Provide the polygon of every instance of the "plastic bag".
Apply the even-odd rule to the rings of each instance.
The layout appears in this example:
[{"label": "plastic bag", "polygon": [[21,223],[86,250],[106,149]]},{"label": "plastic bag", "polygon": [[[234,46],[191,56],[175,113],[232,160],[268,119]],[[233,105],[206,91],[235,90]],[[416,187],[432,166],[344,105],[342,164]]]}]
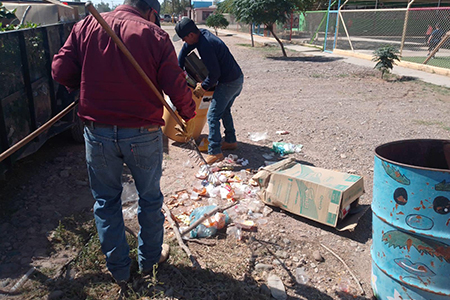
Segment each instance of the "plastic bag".
[{"label": "plastic bag", "polygon": [[[229,217],[227,213],[217,213],[211,217],[207,219],[201,224],[197,226],[197,227],[190,231],[190,238],[204,238],[211,237],[215,235],[218,229],[222,229],[229,221]],[[202,217],[205,214],[210,212],[218,206],[213,205],[205,206],[194,209],[190,216],[190,222],[191,224]]]},{"label": "plastic bag", "polygon": [[281,142],[273,142],[272,151],[281,155],[282,156],[286,155],[284,154],[299,153],[303,147],[303,145],[299,144],[297,145],[289,143]]},{"label": "plastic bag", "polygon": [[255,141],[255,142],[264,140],[268,138],[268,136],[267,132],[255,132],[253,133],[249,133],[249,136],[250,140]]}]

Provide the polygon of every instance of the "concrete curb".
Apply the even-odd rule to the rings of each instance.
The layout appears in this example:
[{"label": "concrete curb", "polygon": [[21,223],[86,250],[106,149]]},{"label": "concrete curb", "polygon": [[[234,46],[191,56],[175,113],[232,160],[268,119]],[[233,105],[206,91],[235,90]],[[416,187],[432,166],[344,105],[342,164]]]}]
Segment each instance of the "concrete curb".
[{"label": "concrete curb", "polygon": [[[450,70],[448,69],[431,66],[420,64],[404,61],[400,61],[395,64],[401,67],[409,68],[430,73],[445,76],[449,76],[450,78]],[[356,53],[351,51],[335,49],[332,54],[348,56],[369,60],[372,61],[372,56],[366,54]]]}]

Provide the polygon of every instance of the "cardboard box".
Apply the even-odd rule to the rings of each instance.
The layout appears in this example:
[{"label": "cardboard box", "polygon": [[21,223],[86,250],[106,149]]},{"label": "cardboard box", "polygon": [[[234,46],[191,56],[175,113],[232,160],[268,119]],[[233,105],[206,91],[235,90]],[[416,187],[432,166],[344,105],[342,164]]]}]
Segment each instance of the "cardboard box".
[{"label": "cardboard box", "polygon": [[[347,230],[351,230],[355,228],[359,219],[369,207],[358,207],[357,201],[364,192],[364,187],[363,178],[359,176],[314,167],[297,163],[294,159],[289,158],[265,167],[252,177],[257,182],[261,189],[260,196],[263,202],[269,205],[275,206],[300,216],[334,227],[340,231]],[[348,208],[351,203],[353,208],[345,219],[340,219],[339,215]]]}]

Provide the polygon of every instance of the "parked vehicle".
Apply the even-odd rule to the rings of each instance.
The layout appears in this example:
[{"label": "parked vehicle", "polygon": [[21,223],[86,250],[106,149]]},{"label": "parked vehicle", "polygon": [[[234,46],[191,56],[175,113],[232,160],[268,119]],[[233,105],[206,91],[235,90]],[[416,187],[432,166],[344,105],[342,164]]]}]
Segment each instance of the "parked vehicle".
[{"label": "parked vehicle", "polygon": [[164,14],[163,19],[160,20],[166,22],[171,22],[176,23],[178,19],[177,16],[172,15],[168,14]]}]

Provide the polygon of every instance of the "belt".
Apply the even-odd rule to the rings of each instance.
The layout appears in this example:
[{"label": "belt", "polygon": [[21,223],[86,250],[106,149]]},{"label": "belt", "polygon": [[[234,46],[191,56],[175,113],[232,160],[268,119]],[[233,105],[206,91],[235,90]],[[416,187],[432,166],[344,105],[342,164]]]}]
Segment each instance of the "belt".
[{"label": "belt", "polygon": [[112,128],[116,127],[118,128],[137,129],[146,130],[152,132],[150,131],[155,131],[160,129],[160,125],[148,125],[137,127],[133,127],[121,126],[106,124],[101,123],[92,121],[83,121],[84,125],[91,128]]}]

